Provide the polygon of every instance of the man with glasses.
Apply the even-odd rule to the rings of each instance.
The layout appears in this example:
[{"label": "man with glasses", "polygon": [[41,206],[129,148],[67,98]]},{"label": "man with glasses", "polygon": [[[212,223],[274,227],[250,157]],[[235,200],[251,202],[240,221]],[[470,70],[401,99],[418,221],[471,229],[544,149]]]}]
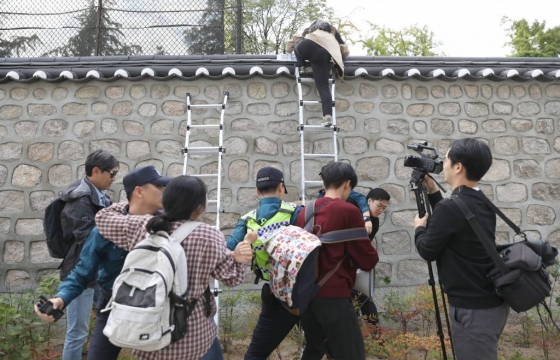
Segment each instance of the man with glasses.
[{"label": "man with glasses", "polygon": [[[60,197],[65,203],[61,216],[61,224],[64,241],[71,246],[60,267],[60,279],[64,282],[79,261],[81,251],[86,240],[95,226],[95,214],[101,209],[111,204],[111,200],[107,197],[106,193],[110,188],[114,181],[119,168],[119,161],[110,153],[103,150],[97,150],[88,155],[85,164],[85,177],[67,186],[62,192]],[[63,351],[62,360],[74,360],[82,358],[82,349],[89,333],[89,322],[92,309],[94,294],[94,288],[98,285],[94,282],[78,296],[66,307],[67,319],[67,332]]]}]

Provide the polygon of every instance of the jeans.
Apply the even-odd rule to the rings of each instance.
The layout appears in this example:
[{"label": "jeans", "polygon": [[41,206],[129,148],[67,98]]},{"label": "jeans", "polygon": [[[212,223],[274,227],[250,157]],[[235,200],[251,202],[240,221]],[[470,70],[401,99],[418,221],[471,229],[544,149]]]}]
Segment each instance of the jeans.
[{"label": "jeans", "polygon": [[332,95],[329,89],[329,74],[332,66],[330,53],[325,49],[311,40],[307,39],[304,39],[297,43],[294,49],[298,67],[304,66],[306,60],[310,62],[317,90],[320,96],[323,115],[332,115],[333,102]]},{"label": "jeans", "polygon": [[218,339],[217,337],[214,341],[206,354],[202,356],[199,360],[223,360],[223,355],[220,344]]},{"label": "jeans", "polygon": [[101,313],[100,311],[104,309],[110,299],[108,296],[100,295],[97,301],[96,312],[96,319],[92,336],[89,344],[87,360],[116,360],[120,352],[121,348],[112,344],[107,337],[103,334],[103,330],[107,323],[108,318],[110,314],[110,311]]},{"label": "jeans", "polygon": [[82,358],[82,348],[88,336],[90,319],[93,303],[93,299],[95,290],[92,288],[88,288],[83,291],[83,293],[66,306],[67,322],[67,331],[63,351],[62,360],[74,360]]}]

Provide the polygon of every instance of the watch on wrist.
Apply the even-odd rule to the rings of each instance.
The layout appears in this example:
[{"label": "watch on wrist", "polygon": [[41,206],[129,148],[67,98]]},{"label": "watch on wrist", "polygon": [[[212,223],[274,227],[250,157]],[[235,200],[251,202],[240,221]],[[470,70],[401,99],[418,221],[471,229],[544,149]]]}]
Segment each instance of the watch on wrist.
[{"label": "watch on wrist", "polygon": [[367,216],[366,216],[363,218],[365,222],[366,222],[370,221],[371,223],[371,217]]}]

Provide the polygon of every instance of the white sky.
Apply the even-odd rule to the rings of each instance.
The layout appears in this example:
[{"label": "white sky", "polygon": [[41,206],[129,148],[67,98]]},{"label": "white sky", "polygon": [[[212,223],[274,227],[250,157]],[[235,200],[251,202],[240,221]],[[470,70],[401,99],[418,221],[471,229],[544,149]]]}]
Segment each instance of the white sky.
[{"label": "white sky", "polygon": [[[524,18],[531,22],[535,20],[542,21],[546,19],[547,27],[554,27],[560,25],[560,0],[470,0],[464,1],[450,0],[327,0],[327,4],[335,9],[335,15],[343,17],[347,16],[365,35],[368,27],[366,21],[397,30],[415,24],[421,27],[425,25],[435,34],[435,39],[444,43],[439,49],[444,52],[446,56],[469,57],[490,57],[505,56],[511,53],[504,45],[508,40],[505,29],[500,23],[503,16],[518,20]],[[352,55],[367,55],[358,45],[350,48]]]}]

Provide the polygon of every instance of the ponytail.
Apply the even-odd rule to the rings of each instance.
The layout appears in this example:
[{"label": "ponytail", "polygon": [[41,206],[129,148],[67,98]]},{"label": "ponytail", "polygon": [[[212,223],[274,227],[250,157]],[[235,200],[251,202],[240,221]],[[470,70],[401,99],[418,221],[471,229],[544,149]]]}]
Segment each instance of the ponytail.
[{"label": "ponytail", "polygon": [[166,215],[157,215],[159,216],[155,216],[149,220],[145,227],[148,232],[152,234],[161,231],[169,232],[171,227],[171,221],[164,216]]}]

